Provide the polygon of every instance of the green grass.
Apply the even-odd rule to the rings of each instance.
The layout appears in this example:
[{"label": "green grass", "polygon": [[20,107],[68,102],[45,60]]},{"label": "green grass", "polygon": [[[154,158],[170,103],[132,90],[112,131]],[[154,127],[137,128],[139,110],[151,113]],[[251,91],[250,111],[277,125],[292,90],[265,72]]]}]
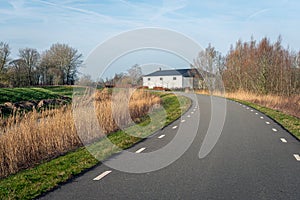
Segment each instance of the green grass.
[{"label": "green grass", "polygon": [[59,98],[59,95],[51,92],[51,91],[48,90],[43,88],[0,88],[0,105],[1,103],[10,102],[16,102],[32,100],[51,99]]},{"label": "green grass", "polygon": [[279,111],[275,110],[265,107],[249,102],[236,99],[231,99],[233,100],[242,103],[255,109],[265,114],[276,121],[280,124],[291,133],[299,139],[300,139],[300,119],[296,117],[283,113]]},{"label": "green grass", "polygon": [[19,88],[0,88],[0,104],[2,104],[6,102],[16,102],[32,100],[52,99],[56,99],[62,96],[65,96],[72,97],[73,91],[73,87],[71,86],[49,86],[47,87],[39,87]]},{"label": "green grass", "polygon": [[[60,183],[65,182],[71,178],[92,167],[100,163],[98,160],[102,160],[119,151],[119,148],[113,148],[108,144],[107,139],[103,139],[85,148],[86,147],[82,147],[72,152],[70,152],[65,155],[39,165],[33,168],[25,170],[1,180],[0,181],[0,199],[31,199],[36,197],[43,193],[56,187]],[[172,94],[156,93],[162,98],[165,111],[162,109],[158,109],[147,117],[145,117],[143,121],[137,125],[129,127],[125,132],[136,132],[138,137],[129,135],[122,131],[118,131],[108,135],[108,139],[117,146],[122,149],[126,149],[142,139],[142,138],[151,134],[163,126],[167,125],[178,118],[190,107],[191,103],[190,99],[181,96],[177,98],[176,96]],[[95,155],[97,159],[90,154],[87,148],[94,153],[94,149],[98,149]],[[143,127],[146,127],[151,124],[152,125],[150,130],[143,130]],[[153,123],[150,119],[155,120]],[[162,119],[166,117],[166,121]]]},{"label": "green grass", "polygon": [[43,88],[48,90],[55,94],[69,97],[71,98],[73,94],[73,90],[74,86],[45,86],[47,87],[43,87]]}]

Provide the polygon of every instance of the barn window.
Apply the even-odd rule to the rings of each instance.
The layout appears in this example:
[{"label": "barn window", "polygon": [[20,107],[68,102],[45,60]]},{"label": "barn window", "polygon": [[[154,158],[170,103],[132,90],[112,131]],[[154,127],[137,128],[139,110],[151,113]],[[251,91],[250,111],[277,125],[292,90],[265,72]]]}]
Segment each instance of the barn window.
[{"label": "barn window", "polygon": [[173,80],[176,80],[176,77],[173,77]]},{"label": "barn window", "polygon": [[150,79],[152,78],[148,78],[148,81],[152,80]]}]

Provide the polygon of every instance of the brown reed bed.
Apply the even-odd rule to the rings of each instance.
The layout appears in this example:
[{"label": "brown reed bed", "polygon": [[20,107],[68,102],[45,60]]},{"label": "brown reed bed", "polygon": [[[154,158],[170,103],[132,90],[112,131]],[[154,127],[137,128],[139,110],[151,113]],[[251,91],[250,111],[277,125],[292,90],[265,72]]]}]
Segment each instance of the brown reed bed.
[{"label": "brown reed bed", "polygon": [[[1,120],[2,127],[0,131],[0,178],[5,177],[26,168],[32,167],[42,162],[59,156],[76,149],[86,143],[89,143],[119,129],[121,124],[123,126],[128,126],[132,123],[138,121],[149,112],[156,105],[160,105],[160,98],[146,91],[140,90],[132,91],[134,90],[120,90],[113,94],[107,90],[97,91],[85,99],[79,102],[75,107],[70,105],[65,107],[53,110],[45,110],[41,112],[34,111],[24,114],[17,114]],[[74,109],[81,120],[74,120]],[[94,128],[97,123],[100,128],[101,132]],[[94,120],[92,113],[95,113],[96,121],[90,122]],[[78,134],[78,129],[85,134]]]},{"label": "brown reed bed", "polygon": [[[261,106],[280,111],[286,114],[294,116],[298,118],[300,118],[300,95],[286,96],[281,96],[272,94],[264,95],[257,94],[250,92],[239,90],[240,91],[232,92],[226,92],[225,95],[221,95],[218,93],[214,93],[214,95],[221,96],[225,96],[223,97],[230,98],[245,101],[257,104]],[[200,90],[195,92],[199,94],[210,95],[210,93],[206,90]]]}]

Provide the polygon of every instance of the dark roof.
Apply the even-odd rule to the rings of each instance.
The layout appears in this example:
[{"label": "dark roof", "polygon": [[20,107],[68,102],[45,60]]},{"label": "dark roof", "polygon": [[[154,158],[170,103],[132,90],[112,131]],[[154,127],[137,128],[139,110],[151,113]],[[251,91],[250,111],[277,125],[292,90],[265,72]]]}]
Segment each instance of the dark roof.
[{"label": "dark roof", "polygon": [[171,76],[182,75],[184,77],[193,77],[195,72],[192,72],[195,70],[189,69],[174,69],[172,70],[162,70],[156,71],[147,75],[145,75],[145,77],[150,76]]}]

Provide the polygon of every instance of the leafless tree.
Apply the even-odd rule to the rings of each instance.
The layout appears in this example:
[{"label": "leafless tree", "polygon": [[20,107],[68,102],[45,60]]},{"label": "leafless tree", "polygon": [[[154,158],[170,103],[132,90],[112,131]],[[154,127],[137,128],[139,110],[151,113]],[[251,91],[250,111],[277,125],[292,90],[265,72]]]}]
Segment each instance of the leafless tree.
[{"label": "leafless tree", "polygon": [[10,49],[8,43],[0,42],[0,73],[2,73],[5,67],[9,61]]},{"label": "leafless tree", "polygon": [[34,81],[34,75],[35,71],[37,68],[39,63],[40,55],[36,49],[28,48],[24,48],[26,49],[20,49],[19,52],[19,58],[23,60],[25,65],[27,78],[28,84],[29,85],[33,85]]},{"label": "leafless tree", "polygon": [[216,81],[219,80],[218,76],[220,76],[223,72],[225,68],[225,59],[221,54],[221,53],[216,50],[210,43],[207,48],[199,53],[197,58],[194,61],[194,67],[198,69],[198,70],[201,74],[202,75],[206,85],[210,91],[214,90],[216,86]]},{"label": "leafless tree", "polygon": [[7,72],[7,75],[9,79],[10,85],[10,86],[15,87],[28,86],[27,77],[27,73],[26,64],[24,60],[22,59],[15,59],[10,62],[9,65]]},{"label": "leafless tree", "polygon": [[82,54],[79,53],[78,50],[73,48],[66,44],[62,44],[56,43],[58,44],[53,44],[50,48],[50,49],[45,52],[44,53],[42,57],[42,68],[46,68],[47,72],[49,70],[53,72],[52,76],[55,76],[58,81],[58,84],[74,84],[76,77],[78,69],[82,63]]},{"label": "leafless tree", "polygon": [[299,84],[299,68],[297,68],[297,55],[281,45],[282,39],[280,35],[276,42],[272,43],[267,37],[261,39],[258,43],[252,38],[250,42],[246,42],[238,41],[235,47],[232,47],[226,57],[226,69],[224,72],[223,77],[225,84],[227,90],[244,90],[262,94],[267,94],[269,93],[281,95],[291,95],[299,92],[300,87]]},{"label": "leafless tree", "polygon": [[7,86],[8,84],[8,77],[6,71],[7,65],[9,61],[10,49],[8,44],[3,42],[0,42],[0,87]]},{"label": "leafless tree", "polygon": [[131,68],[127,70],[128,75],[128,79],[129,78],[132,85],[137,85],[141,84],[142,78],[142,74],[143,76],[141,68],[138,64],[136,64],[131,67]]}]

